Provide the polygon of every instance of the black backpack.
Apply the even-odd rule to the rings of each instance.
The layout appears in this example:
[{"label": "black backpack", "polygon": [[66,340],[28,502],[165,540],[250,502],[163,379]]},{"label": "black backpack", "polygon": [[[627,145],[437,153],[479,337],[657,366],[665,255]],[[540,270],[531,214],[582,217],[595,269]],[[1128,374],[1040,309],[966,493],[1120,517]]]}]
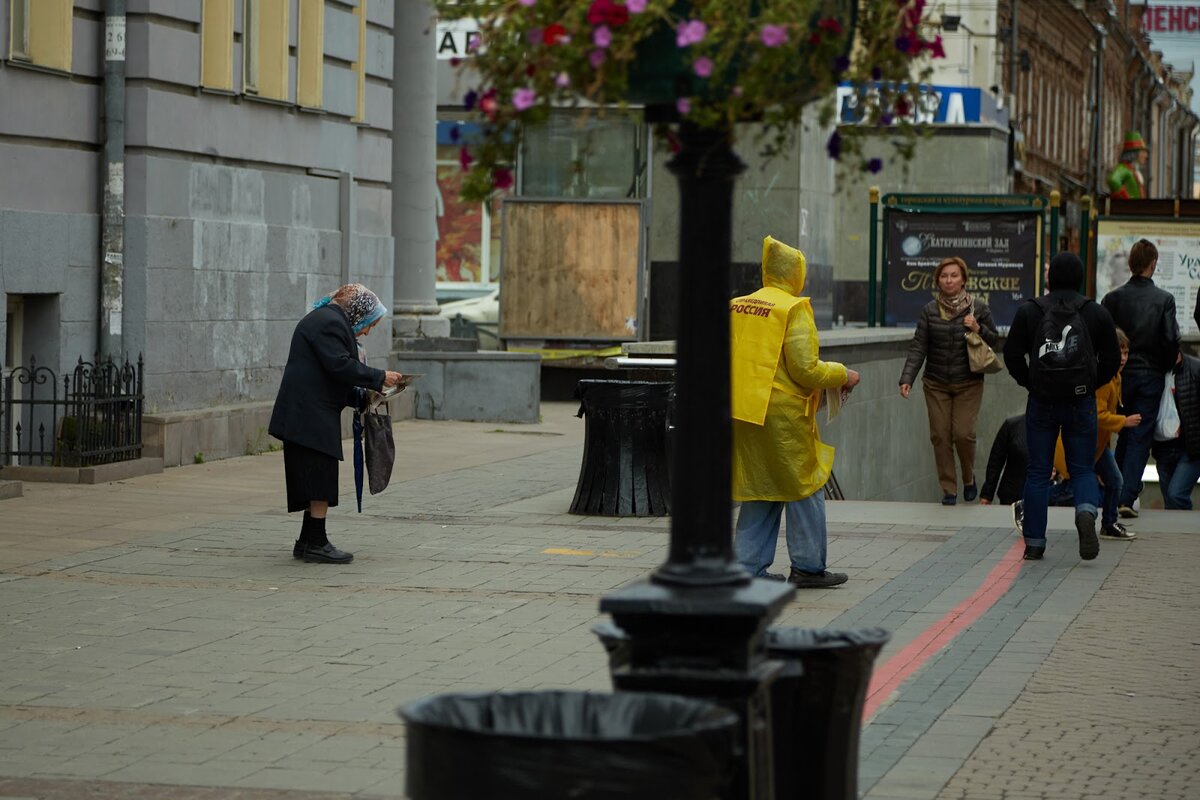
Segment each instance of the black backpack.
[{"label": "black backpack", "polygon": [[1052,399],[1068,399],[1094,395],[1096,386],[1097,358],[1086,324],[1080,314],[1081,309],[1092,299],[1081,296],[1069,298],[1047,296],[1032,300],[1043,313],[1032,339],[1030,357],[1030,388],[1038,395]]}]

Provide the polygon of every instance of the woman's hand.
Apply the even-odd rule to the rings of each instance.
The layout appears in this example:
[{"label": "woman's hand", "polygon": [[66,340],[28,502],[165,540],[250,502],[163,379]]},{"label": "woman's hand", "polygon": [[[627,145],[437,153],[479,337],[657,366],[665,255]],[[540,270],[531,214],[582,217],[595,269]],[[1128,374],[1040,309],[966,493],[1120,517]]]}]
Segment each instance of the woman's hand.
[{"label": "woman's hand", "polygon": [[899,390],[902,397],[908,399],[911,389],[911,384],[903,383],[905,384],[900,384]]},{"label": "woman's hand", "polygon": [[1125,420],[1124,427],[1128,428],[1140,425],[1142,418],[1141,414],[1133,414],[1127,416]]},{"label": "woman's hand", "polygon": [[398,385],[401,381],[403,377],[402,373],[394,371],[386,371],[384,383],[383,382],[384,387],[392,387]]},{"label": "woman's hand", "polygon": [[972,313],[965,316],[963,322],[966,327],[977,334],[980,330],[980,326],[976,318]]},{"label": "woman's hand", "polygon": [[847,369],[847,380],[843,387],[844,389],[849,390],[853,389],[860,381],[860,376],[858,372],[852,369]]}]

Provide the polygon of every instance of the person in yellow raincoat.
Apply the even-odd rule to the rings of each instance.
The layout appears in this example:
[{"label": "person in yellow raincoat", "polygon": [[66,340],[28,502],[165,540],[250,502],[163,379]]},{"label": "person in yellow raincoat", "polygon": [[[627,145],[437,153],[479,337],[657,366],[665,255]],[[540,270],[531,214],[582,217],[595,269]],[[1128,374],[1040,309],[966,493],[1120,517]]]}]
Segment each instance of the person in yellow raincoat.
[{"label": "person in yellow raincoat", "polygon": [[791,570],[787,580],[799,587],[827,587],[846,582],[847,575],[826,571],[827,531],[823,488],[832,470],[834,450],[820,441],[815,418],[823,389],[851,388],[859,382],[859,374],[841,364],[820,361],[817,331],[809,298],[801,296],[807,274],[804,254],[768,236],[764,241],[762,267],[763,288],[753,294],[733,299],[730,305],[732,345],[733,499],[740,502],[734,545],[736,559],[751,575],[784,581],[784,575],[766,572],[774,559],[782,512],[787,509],[786,534]]}]

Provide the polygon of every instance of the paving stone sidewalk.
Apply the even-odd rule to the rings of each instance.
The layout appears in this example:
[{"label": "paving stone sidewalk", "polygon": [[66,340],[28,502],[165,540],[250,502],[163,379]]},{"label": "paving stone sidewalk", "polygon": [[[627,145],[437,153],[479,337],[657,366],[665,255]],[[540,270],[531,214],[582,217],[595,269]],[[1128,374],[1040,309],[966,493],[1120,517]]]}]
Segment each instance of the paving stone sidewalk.
[{"label": "paving stone sidewalk", "polygon": [[[583,428],[572,404],[544,404],[544,421],[532,426],[404,421],[395,429],[400,458],[392,486],[354,514],[350,469],[342,468],[343,503],[330,515],[331,537],[358,556],[348,567],[303,564],[289,556],[298,521],[282,512],[282,464],[278,453],[169,470],[162,474],[101,486],[25,485],[25,495],[0,504],[0,798],[317,800],[403,797],[404,731],[396,707],[431,693],[504,689],[610,689],[604,652],[592,633],[600,597],[650,572],[665,556],[670,521],[567,515],[580,462]],[[899,687],[863,731],[860,787],[869,799],[1199,797],[1195,676],[1198,654],[1196,569],[1200,564],[1197,516],[1160,512],[1138,519],[1139,541],[1103,544],[1100,559],[1081,565],[1070,540],[1052,540],[1045,562],[1026,564],[1000,600]],[[850,627],[882,625],[895,633],[884,660],[970,596],[1015,540],[1004,508],[849,502],[830,504],[830,564],[853,577],[839,589],[802,592],[778,620],[783,625]]]}]

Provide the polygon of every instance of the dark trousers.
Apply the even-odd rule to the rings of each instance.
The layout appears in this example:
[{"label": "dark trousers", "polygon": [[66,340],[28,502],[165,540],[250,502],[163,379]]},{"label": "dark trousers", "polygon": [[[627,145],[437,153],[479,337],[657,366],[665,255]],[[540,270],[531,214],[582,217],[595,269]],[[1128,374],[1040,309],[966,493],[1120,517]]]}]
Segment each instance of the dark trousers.
[{"label": "dark trousers", "polygon": [[1061,433],[1077,512],[1088,511],[1095,515],[1100,498],[1093,462],[1097,436],[1096,402],[1093,394],[1060,403],[1050,403],[1031,396],[1027,400],[1026,421],[1026,435],[1029,460],[1024,495],[1024,513],[1023,532],[1027,545],[1045,547],[1050,483],[1056,441]]},{"label": "dark trousers", "polygon": [[1134,427],[1122,429],[1119,434],[1115,456],[1122,473],[1123,486],[1118,502],[1118,506],[1131,506],[1141,492],[1143,473],[1149,458],[1153,442],[1153,434],[1164,385],[1164,374],[1139,370],[1127,369],[1122,374],[1122,404],[1124,414],[1129,415],[1137,413],[1142,415],[1141,423]]}]

